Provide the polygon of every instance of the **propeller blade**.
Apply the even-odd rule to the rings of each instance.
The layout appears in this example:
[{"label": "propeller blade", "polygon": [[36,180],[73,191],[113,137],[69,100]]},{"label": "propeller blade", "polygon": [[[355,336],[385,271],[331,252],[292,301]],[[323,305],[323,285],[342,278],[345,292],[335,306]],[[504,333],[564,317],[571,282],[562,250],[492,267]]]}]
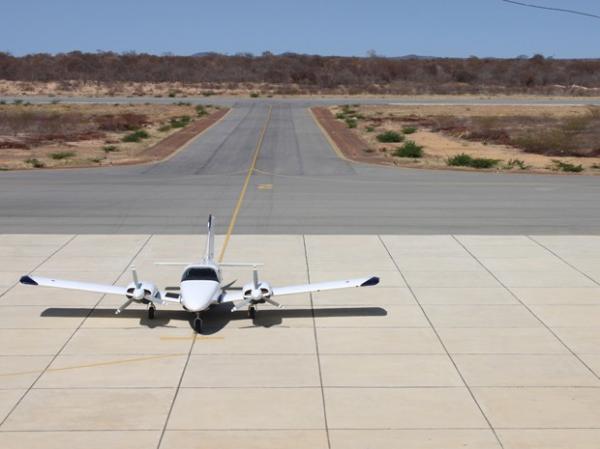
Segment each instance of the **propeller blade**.
[{"label": "propeller blade", "polygon": [[130,305],[133,301],[133,299],[129,299],[124,303],[120,306],[120,307],[116,309],[115,314],[117,315],[119,314]]},{"label": "propeller blade", "polygon": [[232,289],[234,288],[230,288],[235,284],[236,281],[237,283],[237,280],[235,280],[231,282],[222,287],[222,290],[227,290]]},{"label": "propeller blade", "polygon": [[131,267],[132,271],[132,275],[134,284],[137,289],[139,289],[141,286],[139,282],[137,272],[134,266]]},{"label": "propeller blade", "polygon": [[234,312],[238,311],[247,307],[251,304],[251,300],[244,300],[237,303],[234,303],[234,307],[230,310],[233,312]]},{"label": "propeller blade", "polygon": [[258,286],[259,282],[257,266],[255,265],[253,268],[253,285],[254,289],[258,289]]},{"label": "propeller blade", "polygon": [[283,305],[271,299],[266,299],[265,297],[265,301],[270,304],[278,308],[283,309],[284,307]]}]

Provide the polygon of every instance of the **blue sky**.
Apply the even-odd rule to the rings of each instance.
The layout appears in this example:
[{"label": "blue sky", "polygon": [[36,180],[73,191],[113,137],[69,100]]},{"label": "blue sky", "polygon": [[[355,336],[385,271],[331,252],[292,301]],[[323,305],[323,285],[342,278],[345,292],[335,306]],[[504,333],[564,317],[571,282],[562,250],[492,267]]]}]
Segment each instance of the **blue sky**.
[{"label": "blue sky", "polygon": [[[160,0],[135,1],[129,0],[24,0],[14,1],[4,0],[0,6],[0,51],[8,51],[16,55],[41,52],[90,51],[102,50],[186,54],[205,51],[215,51],[224,53],[251,52],[257,54],[267,50],[277,53],[288,51],[328,55],[365,55],[371,48],[381,55],[392,56],[411,54],[464,57],[472,55],[506,57],[538,53],[556,57],[600,57],[600,20],[515,6],[496,0],[343,0],[259,0],[251,1],[229,0]],[[577,9],[600,14],[600,2],[596,0],[523,0],[541,5]]]}]

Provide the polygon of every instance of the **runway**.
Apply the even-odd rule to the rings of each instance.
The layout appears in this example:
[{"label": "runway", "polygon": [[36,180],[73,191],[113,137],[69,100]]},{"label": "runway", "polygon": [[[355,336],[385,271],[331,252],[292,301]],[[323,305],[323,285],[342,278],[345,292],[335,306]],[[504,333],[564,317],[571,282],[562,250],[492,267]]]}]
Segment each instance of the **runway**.
[{"label": "runway", "polygon": [[[202,232],[209,212],[218,217],[218,232],[223,233],[238,204],[239,212],[235,225],[235,234],[600,234],[600,184],[597,177],[474,173],[386,168],[351,163],[338,158],[309,113],[307,100],[266,100],[227,100],[233,109],[224,120],[203,134],[184,150],[168,161],[159,164],[95,169],[0,172],[0,233],[95,234],[186,234]],[[240,194],[255,155],[256,159],[243,199]],[[257,145],[263,127],[264,139]]]}]

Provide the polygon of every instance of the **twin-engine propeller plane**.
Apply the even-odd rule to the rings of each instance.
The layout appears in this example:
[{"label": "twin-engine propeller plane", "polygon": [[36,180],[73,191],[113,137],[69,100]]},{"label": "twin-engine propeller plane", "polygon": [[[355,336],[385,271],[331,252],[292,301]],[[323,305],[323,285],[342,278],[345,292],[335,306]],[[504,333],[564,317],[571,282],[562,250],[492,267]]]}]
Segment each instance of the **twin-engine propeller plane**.
[{"label": "twin-engine propeller plane", "polygon": [[[114,312],[118,314],[133,302],[148,304],[148,319],[154,319],[156,306],[171,303],[178,303],[187,311],[195,313],[194,328],[198,333],[202,333],[202,314],[214,305],[226,302],[233,302],[233,312],[247,307],[249,317],[255,319],[258,305],[268,303],[279,308],[284,307],[272,298],[286,295],[356,287],[372,286],[379,284],[379,278],[375,276],[346,280],[280,287],[273,287],[268,283],[259,279],[257,268],[259,264],[237,263],[217,263],[214,258],[214,221],[211,214],[208,221],[208,238],[204,257],[200,262],[194,263],[164,262],[157,265],[185,265],[179,288],[169,287],[160,291],[155,284],[145,281],[139,281],[136,270],[132,268],[133,281],[127,287],[64,280],[27,275],[21,277],[20,282],[26,285],[52,287],[124,296],[128,299]],[[241,289],[233,287],[233,283],[223,285],[221,270],[225,266],[246,266],[253,267],[253,281],[246,284]]]}]

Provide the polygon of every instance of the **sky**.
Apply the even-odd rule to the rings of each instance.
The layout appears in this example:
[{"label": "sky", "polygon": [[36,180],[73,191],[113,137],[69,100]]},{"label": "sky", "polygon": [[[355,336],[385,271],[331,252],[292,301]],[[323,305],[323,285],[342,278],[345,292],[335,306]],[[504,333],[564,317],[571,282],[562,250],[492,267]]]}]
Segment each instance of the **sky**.
[{"label": "sky", "polygon": [[[327,55],[344,55],[365,56],[370,49],[383,56],[399,56],[409,54],[449,57],[487,56],[510,57],[540,53],[558,58],[600,58],[600,20],[579,16],[520,7],[497,0],[248,0],[148,0],[144,1],[122,0],[0,0],[0,50],[19,55],[34,53],[56,53],[77,50],[89,52],[103,51],[187,54],[211,51],[230,54],[245,52],[259,54],[267,50],[274,53],[291,52]],[[522,0],[540,5],[576,9],[600,15],[600,0]]]}]

